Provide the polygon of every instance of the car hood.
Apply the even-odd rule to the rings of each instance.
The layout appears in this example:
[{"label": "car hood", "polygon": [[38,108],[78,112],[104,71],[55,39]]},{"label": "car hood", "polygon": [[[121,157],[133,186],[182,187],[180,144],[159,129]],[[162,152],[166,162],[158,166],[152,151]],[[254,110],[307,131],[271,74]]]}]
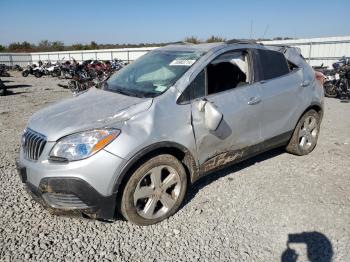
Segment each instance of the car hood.
[{"label": "car hood", "polygon": [[70,98],[52,105],[39,111],[32,116],[28,124],[29,128],[46,136],[48,141],[55,141],[64,136],[81,131],[98,128],[109,127],[118,127],[122,125],[122,121],[124,121],[136,114],[147,110],[152,105],[152,98],[141,98],[128,96],[112,92],[105,91],[95,88],[91,88],[90,90],[75,97]]}]

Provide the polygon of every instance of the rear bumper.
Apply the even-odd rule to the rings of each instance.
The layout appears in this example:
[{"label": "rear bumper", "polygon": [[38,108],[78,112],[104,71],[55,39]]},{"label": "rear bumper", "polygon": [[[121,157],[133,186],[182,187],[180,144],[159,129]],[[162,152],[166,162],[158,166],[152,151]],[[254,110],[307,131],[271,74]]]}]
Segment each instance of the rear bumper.
[{"label": "rear bumper", "polygon": [[26,186],[28,192],[32,195],[33,199],[55,214],[84,214],[92,218],[101,219],[114,219],[115,215],[116,201],[116,194],[112,194],[111,196],[103,196],[84,180],[74,177],[46,177],[41,180],[38,187],[34,185],[27,179],[26,168],[17,163],[17,167],[18,173],[22,181]]}]

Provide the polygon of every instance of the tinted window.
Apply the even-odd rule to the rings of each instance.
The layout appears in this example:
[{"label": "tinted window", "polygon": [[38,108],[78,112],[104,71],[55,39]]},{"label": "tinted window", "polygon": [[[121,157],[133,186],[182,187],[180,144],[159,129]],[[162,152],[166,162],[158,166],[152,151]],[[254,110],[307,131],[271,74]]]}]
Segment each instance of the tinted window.
[{"label": "tinted window", "polygon": [[191,88],[193,91],[193,96],[192,94],[193,99],[205,96],[205,72],[204,70],[200,72],[192,83],[191,86],[192,86]]},{"label": "tinted window", "polygon": [[278,52],[267,50],[263,50],[259,49],[258,52],[260,61],[260,65],[262,74],[262,79],[260,80],[267,80],[281,76],[289,73],[289,69],[286,58],[285,58],[283,54]]}]

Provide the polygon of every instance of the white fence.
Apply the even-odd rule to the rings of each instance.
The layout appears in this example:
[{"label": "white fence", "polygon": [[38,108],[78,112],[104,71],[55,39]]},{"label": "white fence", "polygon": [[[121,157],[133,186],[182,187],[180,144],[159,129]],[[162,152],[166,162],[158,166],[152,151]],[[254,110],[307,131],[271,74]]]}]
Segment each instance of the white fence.
[{"label": "white fence", "polygon": [[308,61],[312,66],[318,66],[322,64],[326,66],[330,66],[340,58],[343,56],[347,56],[350,57],[350,36],[344,36],[340,37],[315,38],[303,39],[290,40],[268,41],[262,42],[267,45],[270,44],[280,44],[292,46],[300,48],[302,54]]},{"label": "white fence", "polygon": [[[55,62],[61,60],[69,60],[73,58],[78,61],[91,60],[110,60],[116,58],[127,62],[131,62],[149,51],[158,47],[151,47],[149,48],[134,48],[114,49],[92,50],[73,51],[51,52],[29,53],[25,54],[13,53],[0,53],[0,64],[14,65],[17,64],[24,66],[31,63],[36,63],[40,60],[45,61],[50,61]],[[307,39],[286,40],[272,41],[264,41],[263,44],[278,44],[294,46],[300,48],[303,56],[305,57],[312,66],[318,66],[322,64],[325,66],[330,66],[342,56],[350,56],[350,36],[346,36],[342,37],[313,38]]]}]

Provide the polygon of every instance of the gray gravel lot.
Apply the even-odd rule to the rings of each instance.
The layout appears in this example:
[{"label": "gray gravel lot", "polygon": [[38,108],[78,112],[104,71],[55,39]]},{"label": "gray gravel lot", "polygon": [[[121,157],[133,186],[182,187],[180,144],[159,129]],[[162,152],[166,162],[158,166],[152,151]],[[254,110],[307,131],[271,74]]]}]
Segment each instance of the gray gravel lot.
[{"label": "gray gravel lot", "polygon": [[[66,260],[71,261],[87,260],[138,261],[278,261],[292,257],[295,251],[301,260],[321,261],[350,261],[350,104],[345,104],[333,99],[326,99],[326,110],[321,129],[318,146],[310,155],[302,157],[293,156],[281,150],[274,150],[237,165],[212,174],[196,183],[187,197],[186,204],[171,218],[154,226],[140,227],[121,220],[110,223],[74,217],[55,216],[49,213],[30,198],[16,173],[15,161],[18,151],[21,133],[32,113],[58,100],[71,96],[70,92],[56,85],[61,81],[50,78],[37,79],[32,76],[23,79],[18,73],[12,73],[15,77],[2,78],[10,88],[11,94],[0,99],[0,259],[6,261]],[[288,237],[291,241],[287,250]]]}]

